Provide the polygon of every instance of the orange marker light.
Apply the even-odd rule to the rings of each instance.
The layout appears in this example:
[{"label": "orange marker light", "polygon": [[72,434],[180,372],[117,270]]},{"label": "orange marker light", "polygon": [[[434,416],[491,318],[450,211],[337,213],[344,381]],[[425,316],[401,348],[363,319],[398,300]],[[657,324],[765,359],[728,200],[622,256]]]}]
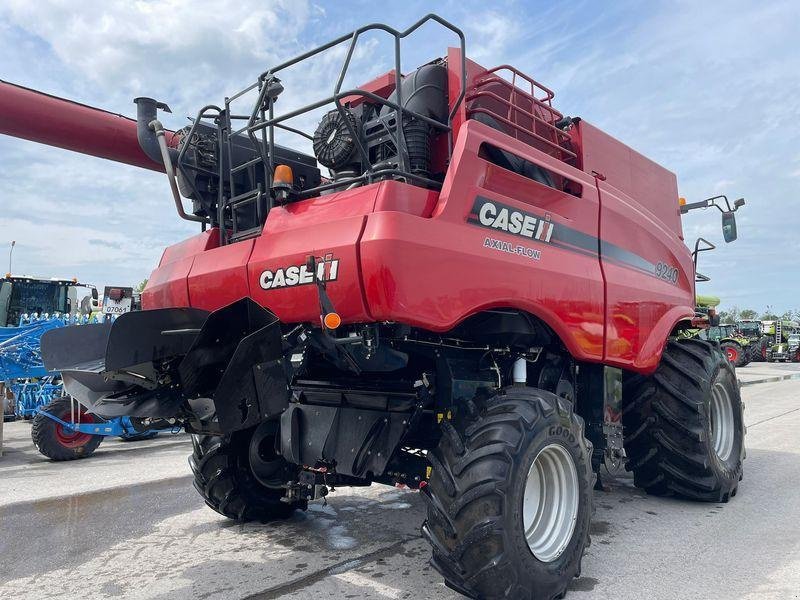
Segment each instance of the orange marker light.
[{"label": "orange marker light", "polygon": [[682,206],[686,205],[687,202],[685,198],[683,197],[679,197],[679,206]]},{"label": "orange marker light", "polygon": [[323,321],[324,325],[329,329],[335,329],[340,326],[342,321],[340,316],[336,312],[332,312],[325,315]]},{"label": "orange marker light", "polygon": [[273,179],[273,185],[282,185],[291,187],[293,184],[293,172],[290,166],[284,165],[277,165],[274,172]]}]

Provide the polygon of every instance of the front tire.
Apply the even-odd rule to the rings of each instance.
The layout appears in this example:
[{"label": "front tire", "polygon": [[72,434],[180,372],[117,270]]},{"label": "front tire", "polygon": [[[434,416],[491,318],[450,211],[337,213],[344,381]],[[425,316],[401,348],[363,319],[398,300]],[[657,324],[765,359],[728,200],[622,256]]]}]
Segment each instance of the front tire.
[{"label": "front tire", "polygon": [[485,599],[553,599],[564,594],[570,581],[579,574],[582,555],[588,543],[594,478],[591,468],[591,446],[585,438],[583,421],[574,413],[569,402],[549,392],[522,387],[507,389],[485,402],[474,416],[460,421],[442,423],[443,435],[439,446],[428,454],[432,475],[427,485],[422,487],[423,496],[428,502],[427,519],[421,530],[433,547],[431,565],[443,575],[448,586],[469,597]]},{"label": "front tire", "polygon": [[733,366],[738,367],[743,366],[745,353],[741,345],[735,342],[722,342],[720,346],[727,359]]},{"label": "front tire", "polygon": [[738,385],[732,365],[715,345],[698,339],[668,340],[658,369],[651,377],[626,373],[623,382],[623,422],[628,470],[633,471],[635,485],[654,495],[674,494],[695,500],[714,502],[726,502],[735,495],[742,475],[742,463],[745,456],[744,439],[743,408]]},{"label": "front tire", "polygon": [[[289,466],[283,459],[276,457],[272,460],[252,464],[250,448],[255,434],[264,428],[258,427],[255,432],[251,429],[223,436],[192,435],[193,453],[188,460],[194,476],[194,486],[209,507],[226,517],[241,522],[256,520],[261,522],[286,519],[292,516],[297,509],[305,510],[308,502],[283,503],[281,499],[286,491],[279,486],[281,482],[280,473]],[[276,468],[269,472],[274,481],[267,481],[262,477],[258,479],[259,469],[262,473],[271,464]]]}]

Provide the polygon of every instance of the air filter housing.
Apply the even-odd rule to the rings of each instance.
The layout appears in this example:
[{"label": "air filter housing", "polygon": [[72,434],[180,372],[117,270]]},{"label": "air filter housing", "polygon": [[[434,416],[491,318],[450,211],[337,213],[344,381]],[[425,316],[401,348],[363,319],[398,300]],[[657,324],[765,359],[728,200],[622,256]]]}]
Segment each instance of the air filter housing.
[{"label": "air filter housing", "polygon": [[[334,110],[327,113],[320,122],[313,136],[313,149],[316,157],[320,164],[334,170],[340,169],[350,163],[356,147],[356,143],[350,131],[359,132],[357,121],[352,113],[345,109],[344,113]],[[348,127],[348,121],[351,127]]]}]

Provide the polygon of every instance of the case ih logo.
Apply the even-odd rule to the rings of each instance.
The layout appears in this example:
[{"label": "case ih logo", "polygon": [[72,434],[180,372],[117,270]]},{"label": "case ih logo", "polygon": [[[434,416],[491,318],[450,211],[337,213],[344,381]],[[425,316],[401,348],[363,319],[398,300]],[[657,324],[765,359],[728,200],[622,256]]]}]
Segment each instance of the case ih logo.
[{"label": "case ih logo", "polygon": [[[304,263],[299,265],[292,265],[274,270],[266,270],[262,272],[259,278],[260,287],[265,290],[310,284],[314,282],[314,275]],[[327,281],[335,281],[338,276],[339,259],[335,259],[332,254],[328,254],[323,258],[317,258],[316,275],[317,279]]]},{"label": "case ih logo", "polygon": [[553,233],[554,225],[550,220],[549,214],[543,218],[508,206],[479,197],[477,197],[467,221],[473,224],[492,229],[500,230],[511,234],[530,239],[549,243]]}]

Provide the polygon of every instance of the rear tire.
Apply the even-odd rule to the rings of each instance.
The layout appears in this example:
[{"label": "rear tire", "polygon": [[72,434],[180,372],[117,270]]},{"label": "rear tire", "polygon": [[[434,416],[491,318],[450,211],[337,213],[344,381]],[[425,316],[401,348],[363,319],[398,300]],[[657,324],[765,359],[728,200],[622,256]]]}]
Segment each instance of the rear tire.
[{"label": "rear tire", "polygon": [[669,493],[700,501],[725,502],[736,493],[742,474],[742,463],[745,456],[744,440],[743,407],[733,367],[716,345],[697,339],[668,340],[658,369],[651,377],[626,373],[623,382],[623,422],[628,470],[633,471],[635,485],[651,494],[662,495]]},{"label": "rear tire", "polygon": [[[241,522],[256,520],[262,522],[286,519],[292,516],[296,510],[306,510],[308,502],[283,503],[281,499],[285,493],[284,489],[277,487],[268,487],[259,482],[250,466],[249,449],[253,433],[253,429],[222,436],[192,435],[193,453],[188,460],[194,475],[194,486],[210,508],[231,519]],[[284,460],[280,467],[288,467]]]},{"label": "rear tire", "polygon": [[[54,461],[65,461],[86,458],[94,452],[103,440],[103,436],[72,432],[59,423],[44,415],[37,412],[32,419],[31,435],[34,444],[40,453]],[[66,397],[61,397],[52,401],[42,409],[66,422],[72,422],[72,415],[80,415],[77,419],[81,422],[94,422],[94,416],[88,413],[84,407]]]},{"label": "rear tire", "polygon": [[[591,446],[585,438],[583,421],[575,415],[569,402],[549,392],[532,388],[509,388],[487,401],[471,419],[442,423],[443,435],[438,447],[428,454],[432,470],[431,480],[420,489],[428,504],[427,519],[421,530],[433,547],[431,565],[443,575],[447,586],[469,597],[485,599],[549,599],[561,597],[572,579],[580,574],[581,558],[588,543],[594,478],[591,468]],[[545,525],[550,517],[559,525],[550,528]]]},{"label": "rear tire", "polygon": [[737,367],[743,367],[749,364],[752,360],[752,348],[745,345],[742,349],[741,359],[740,360],[740,364],[734,365]]}]

